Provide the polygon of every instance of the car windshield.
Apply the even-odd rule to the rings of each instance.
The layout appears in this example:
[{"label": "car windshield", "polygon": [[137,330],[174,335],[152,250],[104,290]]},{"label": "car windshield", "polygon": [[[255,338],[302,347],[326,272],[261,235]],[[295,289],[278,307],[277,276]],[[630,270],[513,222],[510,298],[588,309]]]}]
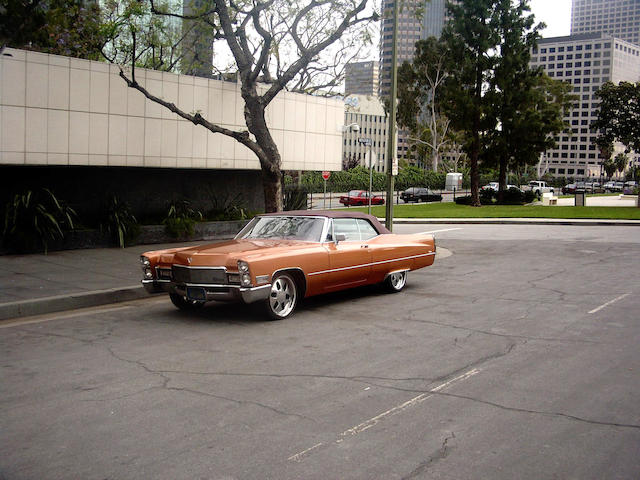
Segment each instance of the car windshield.
[{"label": "car windshield", "polygon": [[265,216],[263,217],[256,217],[235,237],[238,239],[285,239],[307,241],[319,242],[322,234],[325,218],[300,216]]}]

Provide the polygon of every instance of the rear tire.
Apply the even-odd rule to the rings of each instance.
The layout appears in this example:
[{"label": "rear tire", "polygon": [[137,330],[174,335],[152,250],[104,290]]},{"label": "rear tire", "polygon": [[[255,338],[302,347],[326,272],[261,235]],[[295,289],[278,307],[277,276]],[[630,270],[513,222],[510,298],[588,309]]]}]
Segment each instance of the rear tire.
[{"label": "rear tire", "polygon": [[280,273],[273,280],[270,293],[265,304],[267,313],[270,319],[277,320],[285,319],[292,314],[296,307],[298,298],[298,287],[293,277],[287,273]]},{"label": "rear tire", "polygon": [[395,293],[399,292],[403,289],[406,284],[407,276],[407,271],[402,271],[404,272],[399,272],[393,273],[388,276],[385,281],[385,285],[388,291]]},{"label": "rear tire", "polygon": [[198,309],[202,307],[205,302],[187,299],[186,297],[175,293],[170,293],[169,295],[172,303],[179,309],[185,311],[193,311]]}]

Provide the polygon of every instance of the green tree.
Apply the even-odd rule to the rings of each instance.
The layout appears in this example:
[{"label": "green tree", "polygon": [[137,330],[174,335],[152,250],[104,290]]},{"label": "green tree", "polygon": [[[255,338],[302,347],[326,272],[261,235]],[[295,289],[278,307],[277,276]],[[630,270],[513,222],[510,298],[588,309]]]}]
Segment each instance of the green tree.
[{"label": "green tree", "polygon": [[[640,83],[621,82],[617,85],[607,81],[599,90],[597,94],[601,101],[597,119],[591,124],[591,128],[599,130],[598,142],[612,144],[617,141],[625,145],[627,154],[632,150],[640,153]],[[640,209],[640,190],[638,196],[638,206]]]},{"label": "green tree", "polygon": [[617,165],[616,165],[615,161],[610,158],[608,158],[603,161],[603,170],[604,168],[606,174],[609,179],[614,175],[617,169]]},{"label": "green tree", "polygon": [[532,49],[536,46],[542,24],[534,25],[534,15],[528,14],[530,10],[528,0],[520,0],[515,4],[510,0],[498,0],[495,6],[493,23],[501,38],[494,74],[490,80],[487,95],[491,104],[491,114],[499,127],[489,133],[485,163],[499,162],[499,198],[501,202],[506,188],[508,170],[517,170],[520,166],[538,164],[541,153],[555,145],[554,135],[569,128],[569,124],[563,121],[563,116],[569,108],[574,97],[569,94],[572,86],[549,78],[538,68],[532,69],[529,64]]},{"label": "green tree", "polygon": [[591,124],[591,128],[599,131],[599,138],[601,142],[610,143],[617,141],[625,145],[627,151],[634,150],[640,153],[640,83],[621,82],[617,85],[609,82],[603,84],[596,94],[601,99],[596,120]]},{"label": "green tree", "polygon": [[495,129],[495,121],[488,115],[491,106],[483,91],[492,74],[495,63],[495,52],[500,42],[500,37],[491,23],[494,1],[490,0],[461,0],[455,3],[447,2],[447,10],[451,19],[443,30],[442,39],[446,44],[449,52],[447,70],[451,73],[446,83],[443,107],[444,114],[451,120],[453,128],[464,133],[467,140],[463,147],[469,158],[471,183],[471,205],[480,207],[479,190],[479,159],[482,151],[484,132]]},{"label": "green tree", "polygon": [[0,53],[7,47],[34,50],[47,53],[95,60],[101,58],[101,50],[108,40],[108,30],[104,28],[100,9],[97,2],[88,2],[81,0],[0,0]]},{"label": "green tree", "polygon": [[623,174],[628,164],[628,156],[623,153],[618,153],[614,159],[614,163],[617,171],[618,171],[622,174]]},{"label": "green tree", "polygon": [[[259,160],[262,169],[265,208],[268,212],[282,210],[283,191],[280,153],[267,123],[266,110],[277,95],[285,89],[308,92],[323,91],[341,82],[339,76],[333,73],[361,50],[362,45],[371,41],[370,28],[379,17],[377,13],[365,14],[368,0],[267,0],[263,2],[208,0],[202,3],[202,8],[187,17],[173,13],[150,0],[149,9],[130,16],[111,19],[116,30],[129,36],[131,48],[126,52],[130,71],[121,66],[120,75],[130,88],[138,90],[149,100],[159,104],[196,125],[200,125],[212,132],[228,136],[251,150]],[[149,91],[135,79],[135,70],[142,52],[149,52],[151,36],[142,36],[149,15],[189,21],[191,25],[205,23],[212,31],[212,41],[221,41],[231,54],[233,66],[232,73],[238,78],[243,101],[246,130],[234,130],[207,120],[198,112],[186,112]],[[144,4],[148,2],[132,2],[131,11],[135,13],[133,3]]]}]

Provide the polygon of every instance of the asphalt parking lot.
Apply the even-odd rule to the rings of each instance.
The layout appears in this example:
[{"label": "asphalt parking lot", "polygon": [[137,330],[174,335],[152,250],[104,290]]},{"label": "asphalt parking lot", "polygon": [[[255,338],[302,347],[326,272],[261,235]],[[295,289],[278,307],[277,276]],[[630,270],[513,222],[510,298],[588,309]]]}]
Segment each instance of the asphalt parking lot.
[{"label": "asphalt parking lot", "polygon": [[410,274],[406,290],[394,295],[372,287],[307,299],[292,318],[277,322],[264,321],[258,309],[215,303],[194,314],[178,311],[163,297],[28,318],[0,324],[0,479],[379,479],[634,479],[640,476],[640,275],[640,227],[504,225],[397,225],[397,233],[436,231],[440,253],[433,266]]}]

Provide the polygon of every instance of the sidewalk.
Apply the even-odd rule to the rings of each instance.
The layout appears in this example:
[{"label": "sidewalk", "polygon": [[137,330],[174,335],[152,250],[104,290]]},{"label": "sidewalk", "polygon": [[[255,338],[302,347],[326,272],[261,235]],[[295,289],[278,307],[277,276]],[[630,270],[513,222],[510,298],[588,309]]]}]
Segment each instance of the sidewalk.
[{"label": "sidewalk", "polygon": [[[82,249],[51,252],[47,255],[40,254],[0,256],[0,271],[4,272],[0,284],[0,320],[41,314],[77,308],[87,307],[136,299],[149,296],[140,283],[142,276],[139,260],[140,254],[146,251],[170,248],[179,244],[156,244],[152,245],[139,245],[123,249],[115,248]],[[191,244],[200,244],[205,242],[192,242]],[[191,245],[183,242],[180,246]]]},{"label": "sidewalk", "polygon": [[[0,320],[28,316],[144,298],[150,296],[140,285],[141,273],[139,257],[142,252],[193,244],[200,244],[205,242],[147,245],[139,245],[123,249],[109,248],[74,250],[51,252],[47,255],[37,254],[0,256],[0,270],[3,274],[0,284]],[[510,219],[491,218],[487,219],[395,219],[394,224],[470,224],[542,224],[605,225],[609,226],[624,225],[640,226],[640,221],[536,219]]]}]

